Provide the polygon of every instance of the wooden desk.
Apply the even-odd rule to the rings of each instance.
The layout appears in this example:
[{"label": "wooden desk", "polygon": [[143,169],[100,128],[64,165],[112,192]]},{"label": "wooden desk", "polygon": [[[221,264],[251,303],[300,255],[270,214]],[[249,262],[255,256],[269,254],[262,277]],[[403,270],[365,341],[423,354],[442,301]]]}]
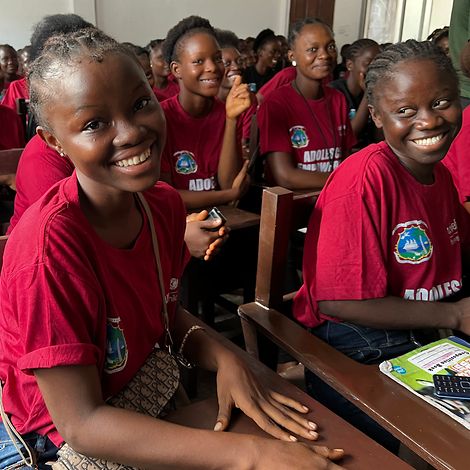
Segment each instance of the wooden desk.
[{"label": "wooden desk", "polygon": [[[312,410],[309,416],[319,427],[320,437],[317,442],[320,445],[326,445],[332,448],[344,448],[347,455],[340,463],[349,470],[390,470],[411,469],[410,466],[389,452],[310,397],[299,389],[288,382],[225,339],[218,335],[227,346],[245,359],[259,379],[274,390],[289,395],[303,403]],[[166,419],[172,422],[202,429],[213,429],[217,414],[217,403],[215,398],[202,401],[192,404],[169,415]],[[268,437],[253,421],[241,413],[234,412],[231,423],[230,432],[235,432],[251,434]],[[461,469],[469,467],[458,467]]]}]

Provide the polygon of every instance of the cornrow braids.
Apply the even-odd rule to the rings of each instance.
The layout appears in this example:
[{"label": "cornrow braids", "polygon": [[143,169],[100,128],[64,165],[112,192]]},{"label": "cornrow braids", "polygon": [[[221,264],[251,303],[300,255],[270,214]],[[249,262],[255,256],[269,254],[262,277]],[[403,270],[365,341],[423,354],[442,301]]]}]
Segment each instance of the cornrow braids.
[{"label": "cornrow braids", "polygon": [[376,86],[392,76],[398,70],[398,66],[400,62],[415,60],[432,60],[440,70],[448,72],[458,85],[458,78],[451,61],[441,49],[433,43],[428,41],[420,42],[411,39],[404,42],[397,43],[390,46],[385,50],[376,56],[369,66],[365,81],[368,102],[372,105],[374,104]]},{"label": "cornrow braids", "polygon": [[329,25],[320,18],[312,17],[305,17],[307,18],[300,19],[291,25],[291,27],[288,38],[288,43],[291,50],[294,46],[294,44],[298,37],[303,27],[307,25],[321,25],[325,27],[331,34],[334,38],[334,34],[330,25]]},{"label": "cornrow braids", "polygon": [[213,36],[215,39],[215,30],[207,19],[194,15],[183,19],[172,28],[168,32],[167,36],[163,44],[162,49],[163,56],[166,62],[169,64],[173,61],[177,60],[182,47],[181,47],[183,40],[195,34],[203,32]]},{"label": "cornrow braids", "polygon": [[346,59],[354,60],[361,55],[362,51],[369,48],[374,47],[379,47],[379,44],[375,41],[371,39],[366,38],[362,38],[353,42],[347,49],[345,55]]},{"label": "cornrow braids", "polygon": [[53,98],[55,93],[54,82],[64,77],[67,72],[65,67],[82,62],[84,58],[96,62],[102,62],[107,55],[120,53],[129,57],[138,64],[138,60],[134,53],[125,46],[119,43],[96,28],[87,28],[68,34],[60,34],[49,38],[44,45],[40,54],[31,64],[28,80],[30,95],[30,107],[38,124],[50,130],[42,112],[43,106]]},{"label": "cornrow braids", "polygon": [[221,49],[222,48],[234,48],[238,50],[239,39],[234,32],[228,30],[224,30],[216,29],[215,32],[217,41]]}]

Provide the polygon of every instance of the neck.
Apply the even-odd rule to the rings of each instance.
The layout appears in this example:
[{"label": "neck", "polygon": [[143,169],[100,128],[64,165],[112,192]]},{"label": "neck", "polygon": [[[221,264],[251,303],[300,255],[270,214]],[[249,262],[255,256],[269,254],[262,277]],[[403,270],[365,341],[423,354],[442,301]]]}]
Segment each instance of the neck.
[{"label": "neck", "polygon": [[347,77],[346,83],[347,87],[351,95],[355,96],[355,97],[360,95],[363,90],[361,88],[359,84],[355,80],[352,76],[351,74]]},{"label": "neck", "polygon": [[399,161],[406,170],[420,183],[425,185],[429,185],[434,183],[434,170],[435,164],[425,165],[413,165],[413,162],[407,158],[403,158],[397,157]]},{"label": "neck", "polygon": [[256,65],[255,63],[255,68],[258,73],[258,74],[263,75],[267,72],[268,67],[263,63],[261,61],[257,61]]},{"label": "neck", "polygon": [[194,117],[201,117],[207,115],[211,110],[213,106],[214,102],[214,98],[197,95],[188,91],[183,87],[181,87],[178,97],[179,102],[185,111],[189,114]]},{"label": "neck", "polygon": [[324,94],[322,85],[321,80],[315,80],[306,78],[297,71],[297,75],[293,83],[293,85],[297,92],[307,99],[317,99],[322,98]]},{"label": "neck", "polygon": [[160,89],[165,88],[168,84],[168,77],[156,76],[154,76],[155,87]]}]

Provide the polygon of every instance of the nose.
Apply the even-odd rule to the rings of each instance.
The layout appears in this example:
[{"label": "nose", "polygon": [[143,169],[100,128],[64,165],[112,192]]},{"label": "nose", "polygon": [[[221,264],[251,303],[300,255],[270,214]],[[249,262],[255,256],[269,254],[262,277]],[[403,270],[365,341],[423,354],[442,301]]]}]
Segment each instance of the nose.
[{"label": "nose", "polygon": [[126,147],[136,145],[142,141],[143,129],[141,126],[129,119],[124,119],[116,121],[115,122],[114,126],[115,130],[115,136],[113,140],[113,144],[117,147]]},{"label": "nose", "polygon": [[443,123],[443,119],[439,112],[432,109],[427,109],[419,111],[418,118],[416,124],[417,129],[421,130],[428,129],[433,129],[439,126]]}]

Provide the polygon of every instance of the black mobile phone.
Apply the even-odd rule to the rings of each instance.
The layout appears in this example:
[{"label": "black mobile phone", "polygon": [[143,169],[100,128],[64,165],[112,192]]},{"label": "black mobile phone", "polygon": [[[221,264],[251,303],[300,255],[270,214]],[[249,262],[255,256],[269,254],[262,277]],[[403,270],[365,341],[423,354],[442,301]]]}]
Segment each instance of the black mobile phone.
[{"label": "black mobile phone", "polygon": [[470,400],[470,377],[461,376],[443,375],[433,374],[434,388],[434,393],[437,397],[464,400]]},{"label": "black mobile phone", "polygon": [[207,217],[206,220],[220,220],[220,224],[216,227],[208,230],[210,231],[218,231],[222,226],[226,224],[226,219],[222,213],[217,207],[213,207],[209,212]]}]

